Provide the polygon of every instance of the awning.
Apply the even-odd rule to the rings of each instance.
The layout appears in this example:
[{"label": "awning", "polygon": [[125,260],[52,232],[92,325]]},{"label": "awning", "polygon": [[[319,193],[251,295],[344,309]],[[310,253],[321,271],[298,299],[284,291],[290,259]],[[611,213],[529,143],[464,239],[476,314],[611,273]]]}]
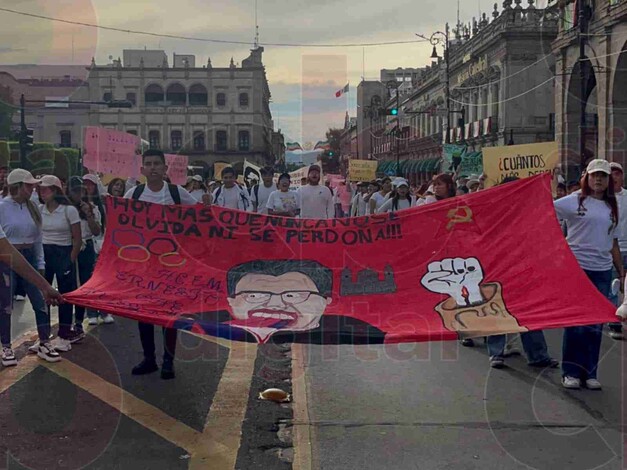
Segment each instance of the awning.
[{"label": "awning", "polygon": [[433,172],[437,171],[440,165],[441,159],[440,157],[435,157],[437,158],[426,159],[423,167],[423,171],[429,172]]}]

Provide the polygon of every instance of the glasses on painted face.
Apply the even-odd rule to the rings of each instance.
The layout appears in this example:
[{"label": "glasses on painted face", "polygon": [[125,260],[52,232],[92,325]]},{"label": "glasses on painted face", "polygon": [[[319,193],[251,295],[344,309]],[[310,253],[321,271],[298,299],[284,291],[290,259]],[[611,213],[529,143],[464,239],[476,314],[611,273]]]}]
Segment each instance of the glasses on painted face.
[{"label": "glasses on painted face", "polygon": [[279,293],[258,291],[243,291],[236,294],[236,296],[242,296],[245,301],[250,304],[262,304],[267,302],[274,296],[280,296],[282,301],[286,304],[294,305],[306,302],[310,297],[312,295],[322,296],[319,292],[309,291],[287,291]]}]

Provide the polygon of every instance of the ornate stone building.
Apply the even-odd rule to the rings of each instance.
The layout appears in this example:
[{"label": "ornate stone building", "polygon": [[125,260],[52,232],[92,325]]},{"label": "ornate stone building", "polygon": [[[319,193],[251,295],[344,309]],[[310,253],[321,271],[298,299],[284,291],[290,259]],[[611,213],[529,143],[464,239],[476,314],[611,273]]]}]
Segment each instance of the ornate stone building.
[{"label": "ornate stone building", "polygon": [[[554,140],[554,61],[551,44],[557,35],[557,19],[547,15],[545,10],[535,8],[532,0],[524,8],[520,1],[504,0],[502,11],[495,6],[491,21],[486,14],[467,25],[461,24],[449,32],[449,58],[448,71],[450,98],[448,139],[449,143],[464,143],[476,151],[485,146],[507,145],[512,142],[518,144]],[[373,147],[376,158],[391,161],[381,167],[384,172],[392,173],[396,171],[396,143],[398,138],[402,173],[415,181],[423,180],[439,170],[442,146],[447,140],[446,61],[441,57],[435,64],[425,70],[413,84],[414,91],[409,96],[401,95],[401,106],[400,132],[395,132],[396,121],[389,118],[380,122],[377,132],[382,134]],[[389,109],[396,105],[396,98],[391,93],[385,105]],[[442,48],[437,48],[438,55],[444,56]]]},{"label": "ornate stone building", "polygon": [[[574,0],[555,2],[556,16],[559,20],[559,34],[553,45],[556,61],[556,132],[563,164],[568,167],[570,180],[579,175],[580,166],[592,158],[605,158],[627,165],[627,0],[581,0],[585,19],[581,25]],[[585,125],[583,129],[585,151],[583,159],[579,150],[581,107],[581,102],[585,103]],[[584,60],[580,62],[579,37],[581,32],[584,36]],[[583,68],[583,97],[582,92],[581,68]]]}]

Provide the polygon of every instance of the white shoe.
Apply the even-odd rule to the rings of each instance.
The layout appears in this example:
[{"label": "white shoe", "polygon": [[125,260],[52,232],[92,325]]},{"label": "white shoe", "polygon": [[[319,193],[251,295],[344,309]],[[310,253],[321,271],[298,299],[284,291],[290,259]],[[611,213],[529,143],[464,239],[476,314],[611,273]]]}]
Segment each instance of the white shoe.
[{"label": "white shoe", "polygon": [[581,386],[581,382],[579,378],[577,378],[569,376],[564,376],[562,379],[562,384],[564,388],[571,389],[579,389]]},{"label": "white shoe", "polygon": [[13,351],[10,347],[4,347],[2,348],[1,359],[2,365],[6,367],[11,366],[16,366],[18,362]]},{"label": "white shoe", "polygon": [[620,340],[624,339],[624,335],[622,331],[616,331],[610,330],[609,333],[610,338],[614,339],[615,340]]},{"label": "white shoe", "polygon": [[64,339],[60,337],[56,337],[51,343],[53,348],[57,351],[63,352],[67,352],[72,350],[72,346],[69,340]]},{"label": "white shoe", "polygon": [[40,339],[36,340],[34,344],[28,348],[28,352],[31,354],[37,354],[39,350],[40,342],[39,340]]},{"label": "white shoe", "polygon": [[93,326],[98,325],[98,321],[97,317],[93,317],[88,319],[88,325]]},{"label": "white shoe", "polygon": [[103,323],[107,324],[111,324],[114,323],[115,320],[114,319],[110,314],[108,314],[103,317]]},{"label": "white shoe", "polygon": [[59,354],[55,349],[50,342],[48,342],[39,346],[37,354],[39,358],[43,359],[48,362],[58,362],[62,359]]},{"label": "white shoe", "polygon": [[585,383],[587,389],[592,390],[601,390],[602,388],[602,384],[596,379],[587,379]]},{"label": "white shoe", "polygon": [[15,301],[25,301],[25,297],[21,295],[15,295],[14,298]]}]

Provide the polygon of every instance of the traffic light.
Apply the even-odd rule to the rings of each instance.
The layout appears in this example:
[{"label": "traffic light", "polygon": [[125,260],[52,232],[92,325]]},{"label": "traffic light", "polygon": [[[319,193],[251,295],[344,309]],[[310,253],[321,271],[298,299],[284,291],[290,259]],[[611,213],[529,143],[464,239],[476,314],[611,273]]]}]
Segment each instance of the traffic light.
[{"label": "traffic light", "polygon": [[331,150],[329,150],[328,153],[329,157],[333,157],[334,156],[334,152]]},{"label": "traffic light", "polygon": [[23,148],[25,153],[29,153],[33,151],[34,137],[34,133],[33,129],[29,128],[23,128],[20,134],[20,139],[22,148]]},{"label": "traffic light", "polygon": [[398,108],[393,108],[389,109],[386,109],[386,115],[391,116],[398,116]]}]

